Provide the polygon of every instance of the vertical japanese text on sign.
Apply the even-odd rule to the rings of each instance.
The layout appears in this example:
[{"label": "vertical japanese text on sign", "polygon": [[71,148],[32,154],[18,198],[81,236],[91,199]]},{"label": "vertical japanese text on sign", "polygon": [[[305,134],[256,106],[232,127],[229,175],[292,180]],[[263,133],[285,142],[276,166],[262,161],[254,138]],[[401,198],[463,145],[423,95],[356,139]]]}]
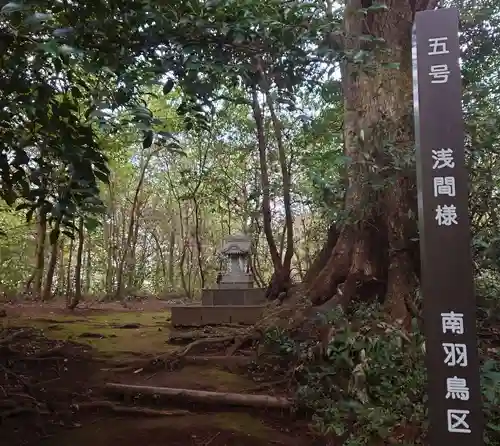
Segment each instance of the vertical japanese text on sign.
[{"label": "vertical japanese text on sign", "polygon": [[461,106],[461,85],[459,61],[460,50],[458,40],[458,10],[452,9],[418,12],[415,17],[413,50],[414,78],[415,125],[416,134],[420,240],[422,269],[421,273],[424,310],[424,323],[426,339],[426,358],[428,371],[430,432],[431,446],[441,446],[452,440],[455,446],[482,445],[482,422],[475,320],[475,301],[472,274],[468,212],[467,174],[464,159],[464,137]]}]

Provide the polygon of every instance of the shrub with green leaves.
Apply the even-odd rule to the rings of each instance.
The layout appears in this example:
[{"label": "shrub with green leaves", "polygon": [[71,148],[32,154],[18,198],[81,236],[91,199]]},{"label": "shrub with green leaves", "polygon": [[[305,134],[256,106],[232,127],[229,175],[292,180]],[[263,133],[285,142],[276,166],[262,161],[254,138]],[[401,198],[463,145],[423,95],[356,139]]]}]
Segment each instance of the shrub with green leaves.
[{"label": "shrub with green leaves", "polygon": [[[427,430],[426,391],[426,372],[424,364],[425,345],[423,335],[417,328],[410,334],[384,321],[381,310],[373,306],[360,308],[350,320],[337,314],[330,317],[329,322],[334,329],[326,352],[320,357],[311,353],[314,349],[315,341],[295,341],[282,330],[269,332],[266,342],[275,346],[275,350],[287,355],[294,354],[296,359],[294,374],[298,381],[297,397],[301,404],[312,411],[315,430],[322,434],[335,437],[344,446],[366,446],[374,444],[378,441],[390,439],[400,445],[415,446],[424,444]],[[486,422],[485,435],[485,445],[491,446],[500,444],[500,362],[490,350],[481,345],[482,359],[481,379]]]}]

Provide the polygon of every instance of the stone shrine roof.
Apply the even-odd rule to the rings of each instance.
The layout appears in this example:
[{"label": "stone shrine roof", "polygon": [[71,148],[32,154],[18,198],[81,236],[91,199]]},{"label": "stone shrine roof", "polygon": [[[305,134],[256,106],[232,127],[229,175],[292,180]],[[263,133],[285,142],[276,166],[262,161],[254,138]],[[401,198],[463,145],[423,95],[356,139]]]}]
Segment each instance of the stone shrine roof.
[{"label": "stone shrine roof", "polygon": [[225,242],[220,252],[222,254],[228,255],[229,254],[246,254],[250,252],[251,248],[251,241],[249,237],[244,234],[234,234],[236,235],[228,236],[225,240]]}]

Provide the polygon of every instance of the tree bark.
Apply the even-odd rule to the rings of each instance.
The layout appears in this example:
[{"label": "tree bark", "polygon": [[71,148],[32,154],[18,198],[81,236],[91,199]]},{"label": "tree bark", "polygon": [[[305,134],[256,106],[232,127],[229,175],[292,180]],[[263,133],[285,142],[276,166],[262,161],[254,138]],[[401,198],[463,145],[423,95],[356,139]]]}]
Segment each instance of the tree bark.
[{"label": "tree bark", "polygon": [[135,191],[132,206],[130,210],[129,221],[125,245],[123,248],[124,251],[120,259],[117,271],[117,285],[115,297],[119,300],[123,298],[125,274],[128,270],[129,262],[130,250],[134,235],[138,217],[139,198],[144,182],[146,173],[152,158],[158,151],[158,149],[153,149],[146,155]]},{"label": "tree bark", "polygon": [[[354,53],[366,48],[360,37],[363,33],[384,39],[389,52],[377,56],[375,71],[369,74],[362,72],[356,64],[348,62],[343,67],[343,85],[345,106],[344,123],[345,153],[351,159],[345,205],[350,214],[340,233],[333,249],[329,250],[330,239],[324,249],[331,252],[323,268],[316,274],[307,274],[308,292],[313,304],[321,304],[333,298],[333,303],[347,306],[354,297],[365,297],[369,291],[372,300],[376,294],[384,301],[389,315],[404,324],[409,322],[408,299],[412,299],[417,283],[413,259],[416,246],[413,240],[417,234],[416,217],[416,193],[413,154],[414,149],[412,95],[411,32],[413,13],[409,2],[398,0],[387,1],[388,10],[384,12],[370,12],[363,18],[358,10],[366,6],[365,1],[350,0],[345,3],[345,47]],[[428,2],[424,1],[419,4],[420,9],[426,9]],[[389,64],[400,64],[396,69]]]},{"label": "tree bark", "polygon": [[333,249],[335,248],[336,243],[338,239],[338,232],[336,224],[332,223],[328,231],[327,239],[325,243],[322,248],[316,256],[312,264],[308,270],[304,277],[303,282],[307,283],[311,283],[322,269],[325,267]]},{"label": "tree bark", "polygon": [[45,255],[45,248],[47,225],[47,216],[44,210],[42,209],[39,214],[38,218],[37,233],[37,238],[35,260],[35,269],[33,277],[33,293],[35,297],[41,297],[42,293],[43,275],[44,271]]},{"label": "tree bark", "polygon": [[51,298],[52,294],[51,294],[54,276],[55,271],[57,263],[58,253],[58,244],[60,233],[60,220],[57,220],[51,233],[50,238],[51,247],[50,252],[50,257],[47,270],[46,278],[43,290],[42,299],[43,301],[47,301]]},{"label": "tree bark", "polygon": [[282,124],[276,112],[274,103],[268,89],[266,92],[266,100],[270,113],[277,145],[278,149],[278,156],[282,177],[282,190],[285,215],[285,221],[286,245],[282,268],[289,277],[291,266],[291,261],[293,257],[294,249],[294,240],[293,235],[294,231],[293,224],[293,218],[291,200],[291,175],[287,160],[283,139]]},{"label": "tree bark", "polygon": [[85,273],[84,294],[89,294],[91,291],[92,279],[91,266],[92,246],[90,234],[87,230],[86,251],[86,258]]},{"label": "tree bark", "polygon": [[168,282],[170,290],[174,290],[176,288],[174,272],[175,257],[176,234],[174,228],[170,232],[169,242],[168,265]]},{"label": "tree bark", "polygon": [[68,308],[71,310],[75,309],[81,300],[82,296],[82,274],[83,254],[85,237],[84,236],[84,220],[81,216],[78,229],[78,243],[76,259],[74,284],[75,282],[75,291],[70,304]]},{"label": "tree bark", "polygon": [[59,264],[57,277],[57,281],[56,294],[59,296],[63,296],[65,292],[65,268],[64,253],[64,249],[65,243],[64,238],[60,237],[59,244]]},{"label": "tree bark", "polygon": [[[157,232],[156,234],[156,229],[152,229],[150,232],[152,238],[156,246],[157,254],[159,258],[162,275],[163,288],[165,289],[166,287],[167,271],[167,267],[165,257],[163,251],[162,245],[159,238]],[[175,238],[175,234],[174,232],[174,236]]]},{"label": "tree bark", "polygon": [[175,388],[146,386],[136,385],[129,385],[114,383],[107,383],[105,389],[109,392],[114,394],[129,395],[135,396],[139,394],[154,396],[161,396],[184,401],[203,403],[222,404],[235,406],[271,408],[282,409],[291,409],[294,405],[294,401],[281,397],[276,397],[265,395],[255,395],[217,392]]},{"label": "tree bark", "polygon": [[200,230],[201,232],[200,225],[200,213],[198,201],[195,194],[193,194],[194,213],[195,221],[195,237],[197,249],[197,260],[199,272],[200,280],[200,288],[203,289],[205,288],[205,277],[202,246],[201,237]]},{"label": "tree bark", "polygon": [[262,207],[264,234],[268,243],[271,258],[275,271],[281,270],[282,264],[272,230],[272,220],[270,198],[270,183],[267,158],[267,144],[265,136],[264,122],[263,115],[258,96],[257,88],[253,86],[252,93],[252,103],[253,115],[256,125],[258,145],[260,168],[262,192]]},{"label": "tree bark", "polygon": [[66,282],[66,290],[65,294],[66,298],[66,303],[67,307],[69,307],[71,303],[73,287],[72,285],[71,274],[72,263],[73,259],[74,237],[71,237],[70,240],[69,251],[69,255],[67,267]]}]

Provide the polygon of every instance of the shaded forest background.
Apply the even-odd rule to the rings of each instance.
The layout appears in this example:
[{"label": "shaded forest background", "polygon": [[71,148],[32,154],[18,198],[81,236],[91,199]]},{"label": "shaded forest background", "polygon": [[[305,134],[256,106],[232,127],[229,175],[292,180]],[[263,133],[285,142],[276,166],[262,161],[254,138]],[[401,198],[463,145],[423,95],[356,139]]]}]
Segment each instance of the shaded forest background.
[{"label": "shaded forest background", "polygon": [[[419,255],[412,100],[411,29],[416,12],[450,6],[459,7],[466,159],[470,182],[471,251],[478,298],[478,330],[487,445],[498,445],[500,428],[500,298],[500,5],[498,0],[437,1],[433,0],[324,0],[98,0],[93,2],[29,0],[2,2],[0,20],[0,296],[3,301],[30,298],[42,303],[62,299],[71,311],[82,301],[96,299],[125,301],[139,297],[192,300],[215,282],[220,263],[217,253],[225,236],[244,231],[252,237],[251,269],[257,286],[267,287],[272,316],[244,332],[207,340],[224,348],[224,360],[242,360],[237,354],[248,347],[246,361],[258,357],[261,367],[270,352],[279,378],[286,377],[285,393],[311,412],[315,429],[332,443],[350,446],[408,442],[425,445],[426,429],[424,339],[420,330]],[[0,346],[12,354],[0,366],[9,389],[25,389],[24,370],[11,368],[34,359],[29,339],[19,338],[19,350],[11,350],[12,336],[24,336],[26,326],[40,327],[27,310],[45,310],[47,305],[6,305],[0,316],[5,323]],[[167,313],[162,308],[159,323],[150,315],[123,309],[121,317],[150,317],[149,325],[121,335],[127,349],[135,342],[140,353],[148,346],[159,357],[141,359],[140,367],[124,367],[137,380],[153,366],[153,374],[170,373],[166,364],[175,356],[164,341]],[[67,327],[79,328],[78,338],[91,330],[117,330],[107,320],[74,320],[77,313],[59,308]],[[116,347],[118,335],[96,337],[94,346]],[[324,310],[321,320],[307,311],[311,305]],[[191,348],[199,346],[195,340],[180,355],[186,362]],[[69,332],[59,329],[57,340],[67,342]],[[205,371],[199,368],[196,383],[207,381]],[[56,333],[44,324],[47,336]],[[85,388],[90,375],[83,370]],[[337,312],[337,303],[349,312]]]},{"label": "shaded forest background", "polygon": [[[257,5],[248,0],[157,5],[101,2],[95,10],[80,3],[10,2],[2,8],[2,150],[0,158],[2,197],[0,212],[0,287],[5,296],[28,294],[43,300],[64,295],[72,306],[84,295],[121,299],[136,295],[197,297],[201,288],[213,284],[220,264],[216,253],[225,235],[242,231],[251,234],[254,252],[251,268],[258,286],[267,286],[277,275],[282,282],[278,291],[288,289],[287,281],[308,281],[319,272],[310,270],[321,249],[336,243],[340,228],[355,227],[360,235],[386,211],[373,211],[371,202],[384,202],[381,196],[414,170],[414,153],[392,137],[382,115],[353,119],[348,91],[364,94],[362,79],[377,79],[378,73],[404,72],[405,55],[397,49],[398,33],[407,33],[409,24],[377,29],[377,20],[406,16],[435,4],[349,2],[345,5],[327,2],[272,2]],[[494,1],[460,2],[462,27],[464,106],[467,134],[467,158],[471,182],[470,204],[474,262],[479,286],[496,283],[500,265],[498,207],[499,139],[499,10]],[[315,303],[326,301],[349,274],[321,276],[311,294]],[[416,227],[411,197],[398,207]],[[418,253],[418,233],[404,234],[404,245]],[[386,281],[385,272],[364,277],[360,282]],[[352,203],[353,177],[361,193],[362,198]],[[412,128],[405,129],[406,147],[413,145]],[[355,246],[359,241],[347,239],[343,230],[339,241]],[[381,155],[390,158],[385,170],[380,165]],[[362,109],[370,98],[363,98],[356,104]],[[373,264],[370,255],[360,261]],[[391,118],[402,124],[403,115]]]}]

